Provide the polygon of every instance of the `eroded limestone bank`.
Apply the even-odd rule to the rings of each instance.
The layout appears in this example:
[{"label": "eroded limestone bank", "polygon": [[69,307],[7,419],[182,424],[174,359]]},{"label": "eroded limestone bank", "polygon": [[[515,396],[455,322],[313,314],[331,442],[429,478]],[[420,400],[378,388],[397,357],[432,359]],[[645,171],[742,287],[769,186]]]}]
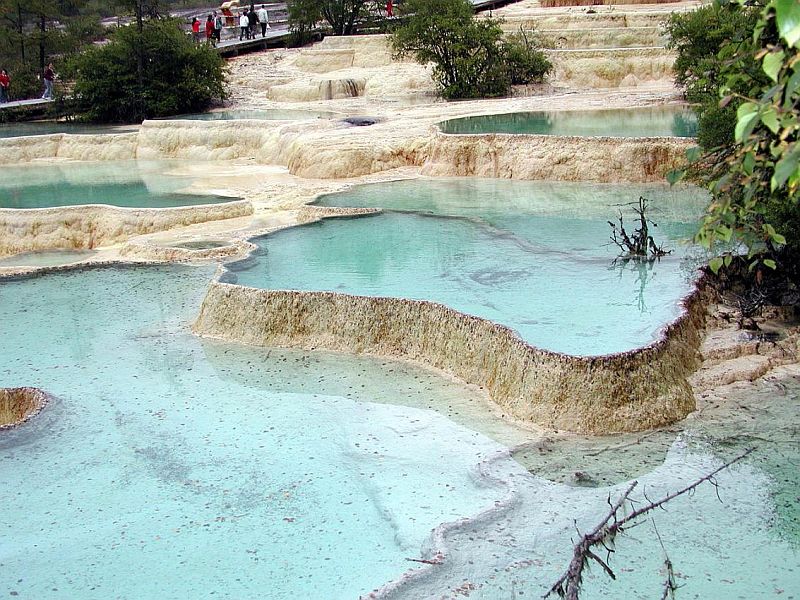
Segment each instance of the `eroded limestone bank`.
[{"label": "eroded limestone bank", "polygon": [[602,49],[656,46],[664,46],[668,40],[661,27],[610,27],[602,30],[590,29],[554,29],[541,32],[541,43],[551,48],[566,49]]},{"label": "eroded limestone bank", "polygon": [[296,146],[288,163],[290,173],[303,178],[335,179],[352,178],[409,166],[420,166],[425,162],[429,148],[429,137],[424,128],[417,130],[412,123],[397,124],[387,123],[366,128],[355,128],[345,131],[329,131],[307,136],[302,143]]},{"label": "eroded limestone bank", "polygon": [[103,205],[91,205],[30,209],[0,209],[0,256],[26,252],[53,249],[89,249],[121,242],[133,236],[204,222],[250,215],[253,211],[252,203],[241,200],[227,203],[155,209],[118,207]]},{"label": "eroded limestone bank", "polygon": [[21,387],[19,388],[0,388],[0,431],[17,426],[34,417],[48,404],[49,397],[44,391],[33,387]]},{"label": "eroded limestone bank", "polygon": [[438,133],[433,139],[422,173],[429,176],[472,176],[540,180],[648,183],[664,181],[665,173],[683,163],[685,150],[695,144],[692,139],[670,137],[644,138],[574,137],[538,135],[486,134],[474,135],[454,135]]},{"label": "eroded limestone bank", "polygon": [[152,120],[143,122],[139,132],[137,151],[137,159],[177,158],[204,161],[231,160],[250,156],[260,163],[285,164],[281,159],[286,146],[290,146],[292,138],[300,134],[303,126],[291,125],[278,121],[231,120],[224,121],[178,120]]},{"label": "eroded limestone bank", "polygon": [[554,70],[551,80],[556,84],[576,89],[631,87],[638,85],[660,83],[666,85],[672,84],[674,76],[673,67],[676,55],[661,48],[632,48],[573,50],[549,50],[548,55],[553,62]]},{"label": "eroded limestone bank", "polygon": [[93,135],[57,134],[0,139],[0,164],[10,164],[23,163],[43,159],[61,159],[103,161],[132,159],[136,157],[138,134],[134,132],[122,134],[101,134]]},{"label": "eroded limestone bank", "polygon": [[698,367],[704,309],[704,292],[697,291],[684,301],[685,313],[665,329],[661,340],[636,351],[600,357],[576,357],[540,350],[525,343],[510,329],[476,317],[468,316],[437,303],[402,299],[363,297],[336,293],[260,290],[215,281],[210,287],[193,328],[197,334],[257,345],[327,349],[405,358],[438,368],[471,384],[486,388],[493,400],[513,416],[545,427],[595,434],[650,429],[680,420],[696,407],[687,377]]}]

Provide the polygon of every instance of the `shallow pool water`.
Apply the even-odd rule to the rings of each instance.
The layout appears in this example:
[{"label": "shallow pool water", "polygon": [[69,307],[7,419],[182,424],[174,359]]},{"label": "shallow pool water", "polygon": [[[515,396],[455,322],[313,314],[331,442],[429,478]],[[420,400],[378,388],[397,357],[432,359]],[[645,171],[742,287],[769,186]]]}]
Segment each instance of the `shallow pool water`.
[{"label": "shallow pool water", "polygon": [[186,193],[194,179],[169,173],[181,163],[168,161],[104,161],[91,163],[70,163],[41,165],[35,164],[0,166],[0,208],[28,209],[93,204],[105,204],[123,207],[148,208],[160,208],[203,205],[229,202],[238,198]]},{"label": "shallow pool water", "polygon": [[94,125],[66,122],[51,122],[44,121],[40,122],[13,123],[0,124],[0,138],[22,137],[62,133],[82,135],[129,133],[137,131],[137,126],[112,126]]},{"label": "shallow pool water", "polygon": [[[798,443],[792,435],[800,422],[797,399],[800,381],[765,384],[764,400],[736,419],[723,411],[711,422],[689,423],[681,436],[664,432],[658,443],[639,446],[648,436],[609,438],[590,446],[583,439],[562,437],[558,443],[527,447],[526,469],[502,454],[503,447],[523,441],[527,434],[494,418],[477,392],[408,365],[379,359],[254,348],[198,338],[187,330],[215,267],[106,268],[0,281],[0,387],[35,385],[58,398],[35,420],[0,437],[0,596],[84,600],[113,598],[354,599],[420,565],[406,559],[429,557],[431,527],[492,508],[483,518],[463,523],[446,537],[449,560],[387,597],[412,599],[466,596],[479,598],[538,597],[566,566],[576,528],[590,528],[607,510],[606,497],[620,492],[634,473],[650,498],[678,488],[754,442],[763,448],[751,460],[719,476],[721,503],[708,485],[655,515],[658,528],[687,598],[738,597],[800,597],[798,570]],[[604,581],[597,569],[588,574],[582,599],[659,597],[662,552],[648,522],[619,539],[612,563],[619,581]],[[581,469],[597,480],[591,487],[570,484],[567,475]],[[605,461],[618,465],[610,482],[594,467]]]},{"label": "shallow pool water", "polygon": [[299,110],[283,109],[274,109],[254,110],[238,109],[236,110],[225,110],[175,116],[167,119],[176,120],[240,120],[244,119],[261,120],[302,120],[325,119],[333,118],[339,114],[326,111]]},{"label": "shallow pool water", "polygon": [[497,448],[497,443],[428,410],[372,402],[398,402],[400,394],[419,403],[464,404],[462,387],[405,365],[321,354],[257,350],[195,338],[187,329],[214,268],[105,269],[0,283],[0,386],[36,385],[59,398],[37,421],[0,438],[0,592],[26,598],[263,598],[266,589],[270,598],[353,598],[402,572],[436,523],[476,512],[498,493],[490,487],[477,487],[469,471],[480,456]]},{"label": "shallow pool water", "polygon": [[446,134],[478,134],[495,133],[603,137],[659,137],[663,136],[694,137],[697,133],[697,118],[693,112],[683,107],[665,107],[643,108],[613,110],[579,111],[526,112],[485,115],[452,119],[440,123],[440,129]]},{"label": "shallow pool water", "polygon": [[62,265],[78,262],[88,259],[96,253],[94,250],[56,250],[52,251],[27,252],[17,254],[4,258],[0,259],[0,267],[46,267]]},{"label": "shallow pool water", "polygon": [[[707,200],[701,191],[685,188],[680,190],[659,186],[620,186],[465,179],[429,180],[425,179],[370,185],[322,198],[320,204],[328,206],[369,206],[390,209],[383,214],[350,219],[337,218],[275,233],[255,240],[261,249],[245,261],[231,264],[226,280],[253,287],[344,292],[358,295],[399,297],[430,300],[509,326],[530,343],[546,349],[581,355],[596,355],[629,350],[657,340],[659,328],[680,315],[680,300],[692,289],[695,270],[688,258],[694,251],[683,242],[694,232],[694,223]],[[654,263],[614,262],[618,250],[610,246],[608,219],[614,219],[620,205],[637,199],[642,194],[651,199],[650,217],[659,224],[652,233],[674,253]],[[630,206],[623,209],[631,224]]]}]

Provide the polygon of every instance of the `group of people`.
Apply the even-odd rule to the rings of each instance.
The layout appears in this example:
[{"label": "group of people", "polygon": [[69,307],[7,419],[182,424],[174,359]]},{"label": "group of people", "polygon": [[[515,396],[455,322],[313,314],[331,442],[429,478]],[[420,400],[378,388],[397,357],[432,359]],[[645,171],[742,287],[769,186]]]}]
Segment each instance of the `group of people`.
[{"label": "group of people", "polygon": [[[204,30],[206,43],[216,45],[221,39],[221,34],[224,24],[224,18],[215,11],[208,15],[205,23]],[[194,17],[191,26],[193,39],[198,44],[201,40],[201,21],[196,17]]]},{"label": "group of people", "polygon": [[[269,17],[266,7],[262,4],[258,10],[251,6],[250,10],[244,9],[239,16],[240,35],[239,40],[248,39],[255,39],[259,25],[262,37],[266,37],[266,31],[270,28]],[[222,30],[225,25],[226,20],[231,21],[226,13],[219,14],[215,11],[208,15],[203,29],[200,19],[194,17],[191,24],[192,36],[196,43],[200,43],[203,30],[206,42],[215,46],[220,41]]]},{"label": "group of people", "polygon": [[270,28],[269,21],[269,17],[265,5],[262,4],[258,11],[251,5],[251,10],[245,9],[241,12],[239,17],[240,33],[239,40],[248,39],[254,39],[257,35],[258,26],[260,25],[262,38],[266,36],[266,30]]},{"label": "group of people", "polygon": [[[45,88],[41,99],[46,100],[54,100],[54,83],[56,78],[53,63],[49,63],[44,70],[42,76]],[[10,90],[11,80],[8,72],[4,67],[0,71],[0,104],[9,102],[10,98]]]}]

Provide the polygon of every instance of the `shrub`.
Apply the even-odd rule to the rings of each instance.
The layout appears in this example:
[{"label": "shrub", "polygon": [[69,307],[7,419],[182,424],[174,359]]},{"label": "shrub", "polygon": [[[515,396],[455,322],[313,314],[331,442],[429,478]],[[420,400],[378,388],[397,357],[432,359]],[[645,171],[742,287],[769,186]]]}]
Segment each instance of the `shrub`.
[{"label": "shrub", "polygon": [[[694,104],[699,118],[698,143],[706,149],[732,145],[738,100],[724,110],[719,107],[720,89],[726,84],[727,76],[724,66],[728,56],[718,56],[721,50],[729,56],[740,45],[748,43],[758,18],[758,12],[751,8],[744,8],[734,3],[715,3],[693,11],[671,14],[666,24],[666,30],[670,40],[668,46],[678,52],[674,66],[676,84],[684,88],[687,100]],[[751,59],[741,65],[758,83],[766,81],[755,59]],[[745,95],[752,90],[741,87],[736,91]]]},{"label": "shrub", "polygon": [[512,84],[541,81],[551,68],[549,61],[527,36],[517,35],[504,42],[499,21],[491,19],[474,20],[472,4],[467,0],[408,0],[401,5],[402,22],[393,32],[391,43],[396,55],[413,55],[420,64],[434,63],[433,78],[440,88],[442,96],[449,99],[491,97],[507,95]]},{"label": "shrub", "polygon": [[216,100],[225,98],[224,79],[224,61],[212,47],[202,44],[196,44],[182,32],[176,21],[168,19],[152,19],[144,22],[141,31],[135,26],[122,27],[113,34],[109,43],[100,47],[94,47],[75,57],[69,65],[75,80],[73,91],[75,113],[83,119],[99,122],[140,122],[144,119],[205,110]]},{"label": "shrub", "polygon": [[552,64],[545,54],[540,50],[535,38],[521,29],[520,32],[507,37],[504,47],[505,59],[512,86],[531,83],[541,83],[552,70]]},{"label": "shrub", "polygon": [[370,6],[376,4],[373,0],[288,0],[288,17],[290,29],[294,40],[306,40],[308,33],[315,26],[318,21],[326,21],[334,35],[351,35],[357,32],[360,25],[371,20]]}]

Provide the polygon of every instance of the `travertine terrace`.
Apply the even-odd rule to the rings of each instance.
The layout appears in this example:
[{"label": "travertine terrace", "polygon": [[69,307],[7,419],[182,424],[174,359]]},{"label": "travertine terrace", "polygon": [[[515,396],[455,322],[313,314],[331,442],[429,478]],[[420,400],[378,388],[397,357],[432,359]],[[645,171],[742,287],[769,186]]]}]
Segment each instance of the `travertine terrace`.
[{"label": "travertine terrace", "polygon": [[[677,138],[559,138],[535,135],[443,135],[435,125],[445,119],[460,116],[522,111],[555,111],[627,108],[681,103],[680,95],[672,83],[672,55],[665,47],[659,24],[670,10],[691,10],[697,2],[641,6],[543,8],[536,1],[526,0],[497,11],[507,31],[534,29],[541,34],[556,68],[549,84],[516,90],[513,98],[453,103],[438,102],[428,67],[392,57],[382,36],[328,39],[310,48],[277,50],[239,57],[230,62],[231,102],[235,108],[264,109],[282,108],[332,111],[342,118],[295,121],[146,121],[136,133],[107,136],[56,135],[0,140],[0,162],[142,159],[185,159],[200,188],[242,197],[244,201],[220,206],[150,212],[95,207],[73,215],[70,209],[48,209],[44,212],[0,211],[1,256],[28,250],[102,247],[95,260],[174,261],[242,256],[251,249],[248,238],[332,214],[305,206],[317,196],[361,183],[427,176],[467,176],[609,182],[657,182],[679,162],[690,142]],[[686,314],[669,328],[674,335],[638,352],[594,361],[548,354],[520,343],[511,332],[441,307],[419,306],[399,300],[374,303],[346,297],[284,296],[213,282],[196,327],[200,333],[256,343],[328,348],[400,356],[432,365],[485,388],[511,415],[539,425],[595,433],[653,428],[682,418],[696,406],[688,378],[698,364],[704,313],[696,298],[688,300]],[[380,340],[368,323],[348,323],[348,313],[368,313],[375,322],[398,319],[398,310],[411,333],[427,321],[448,324],[434,341],[388,333]],[[369,126],[356,126],[342,119],[355,116],[369,118]],[[213,249],[192,249],[191,242],[214,241]],[[564,390],[581,391],[580,399],[571,403]],[[637,383],[620,389],[632,372]],[[292,322],[279,322],[287,313],[298,317]],[[0,267],[0,274],[16,272],[15,267]],[[789,361],[797,346],[783,349]],[[491,364],[486,363],[487,347],[493,347]]]}]

